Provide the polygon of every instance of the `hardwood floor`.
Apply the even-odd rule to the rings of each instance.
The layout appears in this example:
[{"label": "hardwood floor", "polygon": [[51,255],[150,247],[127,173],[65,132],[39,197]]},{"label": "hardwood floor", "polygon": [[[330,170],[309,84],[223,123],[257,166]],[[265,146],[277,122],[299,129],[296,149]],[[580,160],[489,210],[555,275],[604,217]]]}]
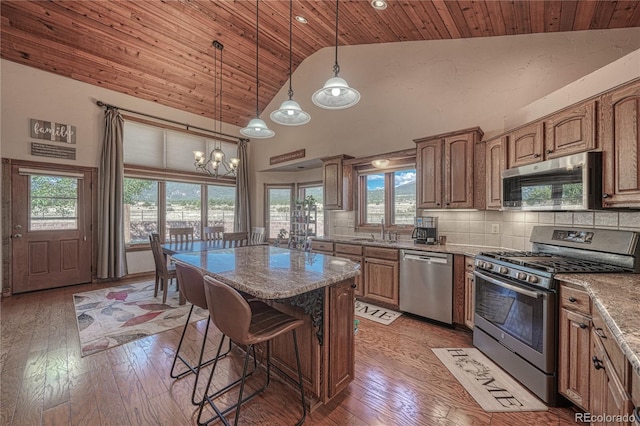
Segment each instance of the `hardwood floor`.
[{"label": "hardwood floor", "polygon": [[[85,357],[81,357],[72,294],[115,285],[114,283],[82,285],[18,295],[3,299],[0,305],[1,333],[1,396],[0,425],[195,425],[197,410],[190,402],[193,374],[176,381],[168,376],[181,329],[176,329],[139,340]],[[432,353],[431,347],[471,347],[471,335],[467,332],[445,328],[403,316],[387,327],[362,318],[356,340],[356,379],[345,391],[329,404],[309,413],[305,424],[314,425],[496,425],[533,424],[562,425],[575,424],[573,411],[568,408],[552,408],[547,412],[509,414],[484,412]],[[278,380],[272,380],[269,390],[244,406],[241,415],[241,424],[292,425],[299,415],[299,402],[293,389]],[[236,348],[230,356],[219,363],[218,383],[222,384],[239,371],[241,354]],[[187,338],[197,350],[205,325],[203,320],[189,328]],[[208,354],[214,353],[219,339],[219,332],[209,334]]]}]

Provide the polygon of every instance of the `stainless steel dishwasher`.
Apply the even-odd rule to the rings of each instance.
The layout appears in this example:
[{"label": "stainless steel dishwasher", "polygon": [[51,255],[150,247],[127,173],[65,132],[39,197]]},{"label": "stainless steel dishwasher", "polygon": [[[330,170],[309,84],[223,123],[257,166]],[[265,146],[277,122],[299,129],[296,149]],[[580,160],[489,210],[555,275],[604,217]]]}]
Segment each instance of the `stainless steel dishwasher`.
[{"label": "stainless steel dishwasher", "polygon": [[453,255],[444,253],[409,250],[401,250],[400,271],[400,310],[448,324],[452,324],[453,298]]}]

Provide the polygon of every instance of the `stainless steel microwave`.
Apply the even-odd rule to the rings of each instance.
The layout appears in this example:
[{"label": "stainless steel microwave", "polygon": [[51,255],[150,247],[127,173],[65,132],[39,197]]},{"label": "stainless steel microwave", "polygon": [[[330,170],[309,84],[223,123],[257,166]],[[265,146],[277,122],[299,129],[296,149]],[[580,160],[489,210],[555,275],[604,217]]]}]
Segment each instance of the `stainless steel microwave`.
[{"label": "stainless steel microwave", "polygon": [[587,152],[558,158],[509,169],[502,172],[503,197],[503,210],[587,210],[598,209],[602,207],[602,156],[600,152]]}]

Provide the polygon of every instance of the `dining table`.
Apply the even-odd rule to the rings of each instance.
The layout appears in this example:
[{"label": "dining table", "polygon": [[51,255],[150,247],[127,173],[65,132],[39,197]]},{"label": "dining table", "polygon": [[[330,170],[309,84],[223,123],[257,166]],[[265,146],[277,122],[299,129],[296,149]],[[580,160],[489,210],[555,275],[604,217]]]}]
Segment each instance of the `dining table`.
[{"label": "dining table", "polygon": [[[177,252],[176,247],[167,247],[166,252],[173,251],[172,257],[175,262],[190,265],[237,290],[259,299],[284,312],[304,321],[299,336],[305,394],[310,409],[326,404],[342,391],[355,377],[355,345],[354,330],[355,278],[360,272],[360,265],[345,258],[266,245],[257,245],[234,248],[217,248],[188,252],[183,251]],[[275,339],[271,347],[272,359],[287,371],[295,372],[295,361],[291,356],[290,339]],[[192,247],[205,247],[194,242]]]}]

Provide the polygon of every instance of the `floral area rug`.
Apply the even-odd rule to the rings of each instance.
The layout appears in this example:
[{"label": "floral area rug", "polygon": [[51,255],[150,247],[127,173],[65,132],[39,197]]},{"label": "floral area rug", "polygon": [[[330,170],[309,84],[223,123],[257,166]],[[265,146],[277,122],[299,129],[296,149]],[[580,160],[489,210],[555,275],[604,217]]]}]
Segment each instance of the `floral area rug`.
[{"label": "floral area rug", "polygon": [[[162,304],[162,292],[159,290],[158,296],[154,298],[154,281],[101,289],[73,295],[80,340],[82,357],[88,355],[171,329],[183,326],[192,304],[179,305],[179,293],[170,289],[166,304]],[[190,321],[197,321],[208,317],[208,312],[196,306]]]}]

